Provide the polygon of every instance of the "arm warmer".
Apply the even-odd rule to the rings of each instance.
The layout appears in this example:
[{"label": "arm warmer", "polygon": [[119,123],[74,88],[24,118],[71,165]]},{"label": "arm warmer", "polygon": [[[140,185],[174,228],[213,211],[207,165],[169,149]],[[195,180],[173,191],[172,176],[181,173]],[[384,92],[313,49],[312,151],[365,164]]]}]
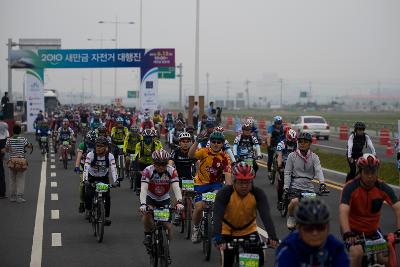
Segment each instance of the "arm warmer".
[{"label": "arm warmer", "polygon": [[148,183],[148,182],[142,180],[141,184],[140,199],[140,205],[145,204],[147,204],[146,201],[148,189],[149,184]]},{"label": "arm warmer", "polygon": [[174,194],[176,198],[176,200],[182,202],[182,195],[181,190],[179,186],[179,182],[177,181],[174,182],[173,181],[171,185],[174,192]]}]

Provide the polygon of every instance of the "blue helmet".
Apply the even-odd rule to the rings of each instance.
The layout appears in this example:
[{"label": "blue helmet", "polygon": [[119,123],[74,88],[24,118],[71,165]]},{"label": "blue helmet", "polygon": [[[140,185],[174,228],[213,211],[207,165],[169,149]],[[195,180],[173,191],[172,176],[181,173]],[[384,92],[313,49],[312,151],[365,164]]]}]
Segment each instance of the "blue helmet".
[{"label": "blue helmet", "polygon": [[116,122],[119,123],[123,123],[124,121],[122,117],[120,115],[118,118],[117,116]]},{"label": "blue helmet", "polygon": [[282,117],[280,116],[275,116],[274,119],[274,123],[282,123]]}]

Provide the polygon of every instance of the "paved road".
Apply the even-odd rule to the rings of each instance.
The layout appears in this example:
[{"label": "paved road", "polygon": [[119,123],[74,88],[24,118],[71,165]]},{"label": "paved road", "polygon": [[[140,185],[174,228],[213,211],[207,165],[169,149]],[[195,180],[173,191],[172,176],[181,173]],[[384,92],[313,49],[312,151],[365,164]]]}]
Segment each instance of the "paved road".
[{"label": "paved road", "polygon": [[[112,206],[111,211],[112,225],[105,228],[105,235],[103,243],[99,244],[92,234],[90,224],[77,212],[79,200],[78,193],[78,177],[72,171],[72,167],[68,170],[64,170],[59,162],[51,162],[53,155],[43,164],[45,172],[41,170],[42,162],[37,149],[30,158],[30,164],[26,181],[26,198],[28,202],[23,204],[12,203],[7,200],[0,200],[0,209],[3,213],[0,222],[0,267],[29,266],[31,261],[33,235],[35,226],[35,217],[38,201],[38,195],[41,176],[41,172],[45,175],[42,182],[46,180],[44,208],[44,222],[35,227],[43,226],[43,239],[42,246],[34,246],[33,256],[41,260],[41,266],[69,266],[148,266],[147,255],[142,244],[143,236],[143,230],[137,210],[139,202],[137,197],[128,187],[127,182],[122,183],[121,188],[112,189]],[[215,249],[210,263],[204,262],[202,258],[201,246],[192,244],[188,241],[175,229],[173,241],[171,245],[172,259],[172,266],[218,266],[219,258]],[[265,191],[270,202],[271,212],[278,234],[282,238],[288,233],[286,226],[286,220],[280,217],[275,207],[276,194],[274,187],[266,183],[266,169],[262,165],[255,183]],[[338,216],[337,211],[341,191],[331,187],[331,194],[323,198],[328,204],[332,213],[331,232],[339,236]],[[384,232],[395,230],[395,223],[392,211],[386,204],[383,209],[382,220],[382,228]],[[274,259],[274,250],[267,250],[267,266],[271,266]],[[51,219],[52,210],[59,210],[59,219]],[[52,238],[55,233],[60,233],[61,239],[57,245],[56,238]],[[51,200],[51,194],[57,194],[58,200]],[[37,235],[34,240],[40,240],[41,235]],[[40,248],[42,248],[42,255],[40,258]],[[30,266],[39,266],[37,263]]]}]

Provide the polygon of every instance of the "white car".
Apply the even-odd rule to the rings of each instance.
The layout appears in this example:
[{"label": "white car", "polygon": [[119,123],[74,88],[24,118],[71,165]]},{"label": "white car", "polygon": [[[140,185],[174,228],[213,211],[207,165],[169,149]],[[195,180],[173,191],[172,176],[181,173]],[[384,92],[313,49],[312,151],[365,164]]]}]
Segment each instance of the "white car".
[{"label": "white car", "polygon": [[322,137],[326,140],[330,139],[329,138],[330,132],[330,127],[326,120],[323,117],[319,116],[300,116],[296,118],[296,119],[292,124],[292,128],[298,131],[298,133],[303,132],[307,132],[311,134],[316,136],[316,138]]}]

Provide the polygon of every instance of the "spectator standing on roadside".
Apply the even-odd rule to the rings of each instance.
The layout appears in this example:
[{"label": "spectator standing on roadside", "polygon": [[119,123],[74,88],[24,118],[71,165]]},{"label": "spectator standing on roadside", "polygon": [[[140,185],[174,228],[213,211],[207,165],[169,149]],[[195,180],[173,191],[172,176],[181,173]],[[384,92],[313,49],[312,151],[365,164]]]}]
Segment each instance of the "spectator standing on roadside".
[{"label": "spectator standing on roadside", "polygon": [[209,104],[209,106],[207,110],[207,115],[210,116],[212,115],[212,111],[215,110],[214,107],[214,103],[212,100]]},{"label": "spectator standing on roadside", "polygon": [[25,157],[25,148],[27,147],[31,149],[33,148],[31,143],[29,143],[25,137],[20,136],[21,130],[21,126],[16,124],[13,128],[13,136],[7,139],[6,144],[6,150],[9,154],[9,160],[7,164],[9,168],[10,182],[10,201],[15,202],[22,203],[27,201],[24,198],[25,174],[28,164],[28,163]]},{"label": "spectator standing on roadside", "polygon": [[4,95],[1,100],[1,106],[3,114],[5,113],[6,105],[10,101],[8,96],[8,92],[5,92]]},{"label": "spectator standing on roadside", "polygon": [[196,102],[195,100],[194,105],[192,111],[192,113],[193,125],[197,126],[198,125],[199,113],[199,108],[197,100]]},{"label": "spectator standing on roadside", "polygon": [[9,137],[8,124],[3,121],[3,116],[0,116],[0,199],[2,199],[6,198],[6,192],[5,175],[3,163],[6,140]]}]

